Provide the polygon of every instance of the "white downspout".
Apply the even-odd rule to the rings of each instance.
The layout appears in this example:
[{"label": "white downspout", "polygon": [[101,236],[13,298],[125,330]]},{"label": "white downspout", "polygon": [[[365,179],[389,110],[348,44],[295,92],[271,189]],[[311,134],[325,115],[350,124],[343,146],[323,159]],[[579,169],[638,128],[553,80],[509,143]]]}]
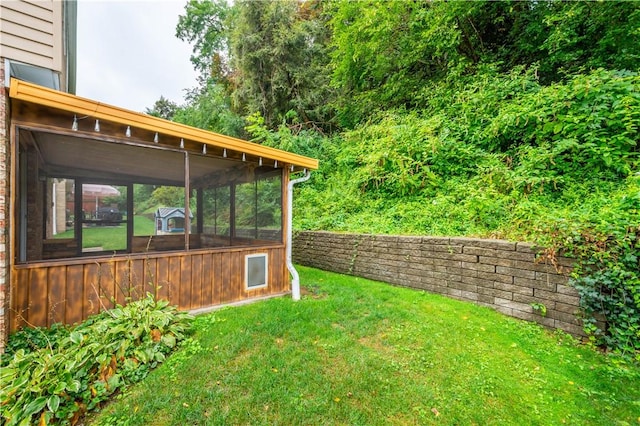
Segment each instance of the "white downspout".
[{"label": "white downspout", "polygon": [[288,185],[287,202],[287,226],[286,263],[287,267],[292,276],[292,282],[291,286],[292,290],[292,299],[296,301],[300,300],[300,290],[299,275],[292,262],[292,215],[293,193],[293,187],[295,184],[307,181],[312,174],[305,168],[303,177],[289,181]]}]

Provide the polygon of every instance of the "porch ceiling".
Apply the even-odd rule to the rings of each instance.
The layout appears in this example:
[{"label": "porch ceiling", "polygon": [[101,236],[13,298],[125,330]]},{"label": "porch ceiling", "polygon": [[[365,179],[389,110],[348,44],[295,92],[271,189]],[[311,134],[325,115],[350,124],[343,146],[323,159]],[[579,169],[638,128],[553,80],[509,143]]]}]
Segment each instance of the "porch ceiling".
[{"label": "porch ceiling", "polygon": [[[118,131],[123,135],[122,126],[131,128],[131,133],[143,135],[152,147],[155,132],[159,135],[160,145],[169,145],[173,148],[179,148],[193,153],[208,152],[207,161],[212,157],[246,158],[247,162],[258,162],[262,160],[280,167],[287,167],[291,166],[295,169],[318,169],[318,160],[235,138],[203,130],[144,114],[134,112],[18,80],[10,79],[10,97],[14,100],[37,106],[42,109],[53,109],[57,115],[64,116],[65,129],[69,129],[74,117],[82,118],[86,122],[98,120],[106,126],[119,127]],[[68,150],[78,149],[82,155],[75,153],[76,163],[70,164],[76,167],[86,161],[87,155],[104,155],[98,162],[105,169],[114,166],[125,169],[129,166],[136,170],[147,167],[158,168],[151,157],[157,155],[159,160],[163,160],[162,154],[148,154],[149,150],[139,151],[131,148],[132,157],[136,161],[126,161],[122,165],[122,159],[110,158],[108,154],[99,148],[90,148],[88,142],[79,147],[71,138],[63,140],[73,147]],[[70,161],[57,155],[55,162],[62,166]],[[166,173],[171,176],[172,171],[162,170],[154,172],[147,170],[148,174]],[[207,162],[209,172],[211,163]],[[32,123],[36,128],[38,123]],[[205,151],[204,146],[210,147]],[[88,137],[82,140],[92,139]]]},{"label": "porch ceiling", "polygon": [[[48,175],[64,177],[86,177],[112,179],[116,177],[126,181],[134,181],[140,183],[159,183],[169,185],[183,185],[185,180],[184,176],[185,166],[183,153],[158,149],[151,149],[139,146],[119,144],[116,151],[113,143],[92,140],[91,143],[80,137],[42,132],[30,132],[40,153],[43,169]],[[237,166],[236,162],[212,157],[190,155],[189,168],[191,180],[199,179],[215,170],[226,170]]]}]

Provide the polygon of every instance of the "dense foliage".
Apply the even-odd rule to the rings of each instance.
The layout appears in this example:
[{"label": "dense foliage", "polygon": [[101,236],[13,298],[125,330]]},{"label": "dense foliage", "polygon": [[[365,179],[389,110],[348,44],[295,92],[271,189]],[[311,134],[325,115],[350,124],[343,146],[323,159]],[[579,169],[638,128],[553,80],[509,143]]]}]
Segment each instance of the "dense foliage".
[{"label": "dense foliage", "polygon": [[11,336],[6,353],[2,355],[0,374],[0,413],[5,425],[58,424],[75,424],[83,414],[97,407],[111,395],[120,390],[126,385],[141,380],[154,367],[165,360],[166,356],[176,348],[189,329],[190,315],[179,313],[165,301],[155,301],[150,295],[145,298],[101,313],[72,328],[57,326],[50,329],[26,329]]},{"label": "dense foliage", "polygon": [[[484,236],[534,241],[551,248],[548,254],[563,253],[577,257],[574,283],[582,295],[587,328],[596,342],[628,354],[640,350],[640,290],[638,286],[639,161],[640,119],[640,6],[637,2],[503,1],[454,2],[408,1],[285,1],[267,3],[190,0],[178,26],[178,36],[194,43],[194,63],[203,73],[203,80],[217,88],[204,117],[213,122],[234,113],[234,123],[246,123],[244,132],[256,141],[321,159],[321,167],[296,195],[296,228],[383,233]],[[193,104],[184,122],[200,123]],[[224,128],[219,123],[206,127],[212,130]]]}]

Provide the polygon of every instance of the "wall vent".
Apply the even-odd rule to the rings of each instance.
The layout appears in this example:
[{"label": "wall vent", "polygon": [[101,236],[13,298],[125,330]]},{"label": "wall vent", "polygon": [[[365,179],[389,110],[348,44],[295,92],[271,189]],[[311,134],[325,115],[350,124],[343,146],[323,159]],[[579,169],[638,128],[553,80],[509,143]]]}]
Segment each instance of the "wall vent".
[{"label": "wall vent", "polygon": [[246,289],[253,289],[265,287],[268,285],[268,254],[265,253],[245,255],[245,283]]}]

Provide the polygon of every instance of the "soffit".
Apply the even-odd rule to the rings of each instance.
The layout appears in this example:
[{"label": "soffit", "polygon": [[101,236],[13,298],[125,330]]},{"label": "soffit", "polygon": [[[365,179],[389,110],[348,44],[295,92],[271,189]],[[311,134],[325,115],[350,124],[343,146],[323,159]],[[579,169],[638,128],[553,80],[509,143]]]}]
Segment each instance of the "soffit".
[{"label": "soffit", "polygon": [[[81,137],[43,132],[31,132],[42,162],[41,167],[48,175],[62,177],[90,177],[107,180],[115,178],[125,181],[173,185],[184,185],[185,157],[184,152],[132,145],[118,144],[118,149],[114,150],[114,143],[102,141],[93,141],[89,143]],[[234,169],[239,162],[198,155],[189,155],[189,172],[191,181],[199,179],[216,171]]]},{"label": "soffit", "polygon": [[160,139],[169,139],[177,141],[186,149],[190,151],[206,150],[202,146],[210,146],[209,152],[236,158],[248,157],[254,160],[262,159],[282,167],[294,166],[295,169],[318,169],[318,160],[212,132],[199,129],[140,113],[130,111],[66,93],[57,91],[19,80],[11,79],[10,88],[10,97],[16,100],[54,109],[68,113],[70,126],[74,116],[92,120],[99,120],[114,126],[118,125],[132,128],[131,132],[139,132],[152,134],[158,133]]}]

